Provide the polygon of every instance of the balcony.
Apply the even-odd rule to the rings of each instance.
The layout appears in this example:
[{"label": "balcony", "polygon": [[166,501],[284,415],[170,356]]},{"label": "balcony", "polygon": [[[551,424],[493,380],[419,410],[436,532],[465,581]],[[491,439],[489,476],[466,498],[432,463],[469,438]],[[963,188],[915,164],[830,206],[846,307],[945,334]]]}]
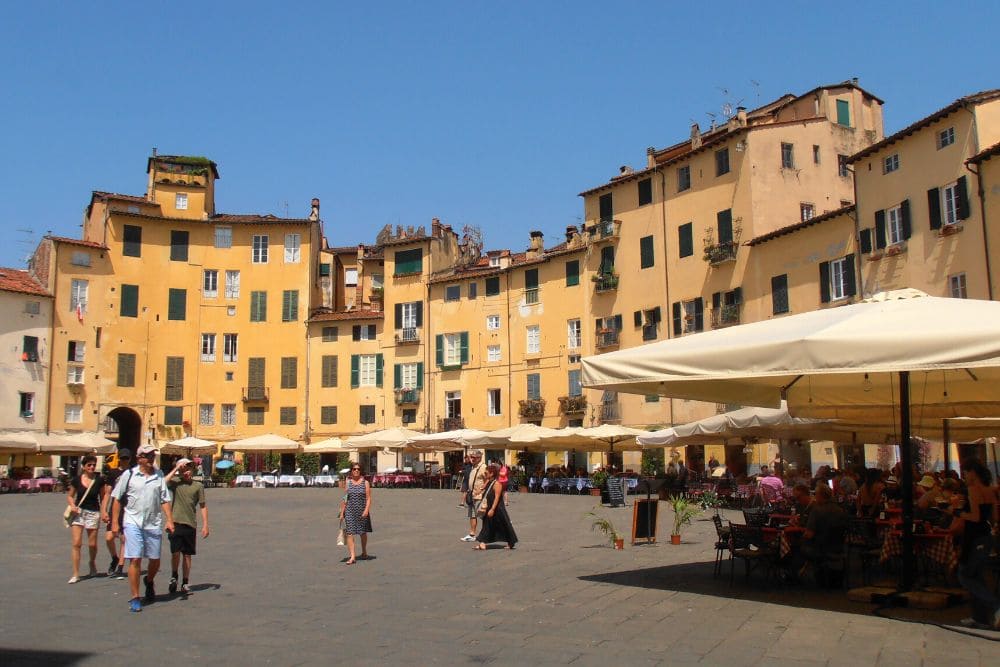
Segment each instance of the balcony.
[{"label": "balcony", "polygon": [[620,408],[618,402],[602,402],[600,405],[600,413],[599,418],[602,423],[618,423],[621,421]]},{"label": "balcony", "polygon": [[599,242],[609,240],[614,240],[618,239],[620,232],[621,220],[601,220],[590,229],[589,238],[593,242]]},{"label": "balcony", "polygon": [[740,304],[722,305],[721,307],[712,309],[712,324],[713,328],[722,328],[740,324]]},{"label": "balcony", "polygon": [[438,418],[438,431],[440,432],[464,429],[465,425],[464,418],[459,416],[457,417]]},{"label": "balcony", "polygon": [[395,405],[410,405],[419,403],[420,397],[420,389],[396,389],[394,393],[395,395]]},{"label": "balcony", "polygon": [[609,329],[611,330],[598,330],[595,344],[597,348],[604,348],[619,345],[619,330]]},{"label": "balcony", "polygon": [[585,413],[587,405],[586,396],[582,395],[570,395],[558,397],[561,412],[567,415]]},{"label": "balcony", "polygon": [[269,387],[250,386],[250,387],[243,387],[242,401],[245,403],[265,403],[269,402]]},{"label": "balcony", "polygon": [[372,287],[370,295],[370,301],[374,303],[376,302],[381,303],[383,302],[384,294],[384,289],[381,287]]},{"label": "balcony", "polygon": [[415,327],[409,327],[396,330],[395,335],[395,340],[397,344],[418,344],[420,341],[420,330]]},{"label": "balcony", "polygon": [[540,288],[537,287],[533,288],[529,288],[525,289],[524,293],[525,299],[525,304],[529,305],[538,304],[540,301]]},{"label": "balcony", "polygon": [[727,262],[735,262],[738,248],[738,244],[734,241],[727,241],[716,244],[705,246],[703,259],[708,262],[712,267],[717,266]]},{"label": "balcony", "polygon": [[614,273],[601,273],[593,276],[592,280],[595,284],[596,291],[599,293],[608,291],[617,290],[619,285],[619,276]]},{"label": "balcony", "polygon": [[544,416],[546,403],[545,399],[529,399],[525,400],[519,400],[519,416],[528,419],[540,419]]}]

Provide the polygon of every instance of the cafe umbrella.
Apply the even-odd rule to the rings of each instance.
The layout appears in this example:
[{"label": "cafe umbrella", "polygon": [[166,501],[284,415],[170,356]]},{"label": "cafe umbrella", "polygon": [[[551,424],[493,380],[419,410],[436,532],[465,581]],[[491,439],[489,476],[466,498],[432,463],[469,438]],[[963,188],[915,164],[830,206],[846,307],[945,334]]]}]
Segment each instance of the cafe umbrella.
[{"label": "cafe umbrella", "polygon": [[[278,453],[289,453],[299,451],[299,444],[295,441],[273,433],[246,438],[226,443],[225,448],[229,450],[247,452],[266,452],[271,455]],[[277,476],[274,484],[277,486]]]}]

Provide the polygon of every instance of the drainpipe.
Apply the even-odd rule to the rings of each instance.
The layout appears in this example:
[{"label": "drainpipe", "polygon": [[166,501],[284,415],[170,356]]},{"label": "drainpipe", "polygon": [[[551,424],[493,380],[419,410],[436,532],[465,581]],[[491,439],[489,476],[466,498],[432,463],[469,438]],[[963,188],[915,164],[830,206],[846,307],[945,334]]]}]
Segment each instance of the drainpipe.
[{"label": "drainpipe", "polygon": [[304,323],[305,335],[305,376],[304,380],[305,384],[304,398],[305,402],[304,413],[304,429],[303,436],[307,445],[310,441],[310,357],[310,343],[308,318],[308,314]]},{"label": "drainpipe", "polygon": [[860,251],[860,236],[859,205],[857,191],[857,187],[856,172],[852,166],[848,164],[847,169],[852,176],[852,187],[854,195],[854,203],[855,211],[853,216],[854,228],[855,253],[857,260],[855,263],[855,269],[857,284],[857,290],[863,299],[864,293],[864,287],[861,269],[862,255]]},{"label": "drainpipe", "polygon": [[[988,243],[988,234],[986,216],[986,210],[984,189],[980,172],[975,170],[967,163],[965,163],[966,169],[976,175],[977,179],[977,192],[980,203],[986,275],[987,279],[988,299],[993,301],[993,285],[989,250]],[[967,103],[962,106],[972,116],[973,138],[974,145],[972,151],[974,155],[979,153],[980,149],[978,139],[978,125],[976,116],[973,108]]]},{"label": "drainpipe", "polygon": [[[667,198],[666,193],[665,172],[657,166],[656,171],[660,174],[661,188],[661,213],[663,237],[664,278],[665,292],[664,318],[669,324],[666,326],[668,339],[672,337],[671,302],[669,296],[669,272],[666,207]],[[668,408],[669,424],[674,425],[674,400],[672,397],[668,399]]]},{"label": "drainpipe", "polygon": [[506,327],[508,359],[506,363],[507,368],[508,388],[507,396],[508,406],[507,412],[508,418],[508,427],[512,425],[513,410],[512,387],[512,370],[511,347],[511,334],[510,293],[510,276],[512,272],[509,266],[505,272],[506,280],[506,287],[505,291],[506,299]]},{"label": "drainpipe", "polygon": [[48,378],[48,389],[46,397],[46,408],[45,433],[50,433],[52,420],[51,411],[54,377],[54,349],[57,305],[58,301],[58,277],[51,279],[57,266],[58,259],[56,242],[50,239],[48,242],[51,248],[49,255],[49,274],[52,286],[53,299],[51,304],[50,323],[49,357]]}]

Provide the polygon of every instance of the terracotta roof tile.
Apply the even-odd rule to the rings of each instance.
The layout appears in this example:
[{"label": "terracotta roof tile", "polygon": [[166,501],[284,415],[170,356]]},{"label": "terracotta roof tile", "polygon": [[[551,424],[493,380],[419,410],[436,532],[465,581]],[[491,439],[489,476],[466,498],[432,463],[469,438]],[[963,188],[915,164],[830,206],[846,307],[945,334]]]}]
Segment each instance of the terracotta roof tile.
[{"label": "terracotta roof tile", "polygon": [[314,313],[307,322],[343,321],[372,320],[379,320],[384,319],[384,311],[362,310],[354,310],[350,311],[324,312]]},{"label": "terracotta roof tile", "polygon": [[754,238],[746,242],[744,245],[749,246],[756,246],[781,236],[827,221],[840,215],[852,212],[855,208],[855,204],[850,204],[807,220],[792,224]]},{"label": "terracotta roof tile", "polygon": [[92,194],[92,198],[111,199],[115,199],[151,205],[155,205],[155,201],[154,203],[143,197],[95,190]]},{"label": "terracotta roof tile", "polygon": [[52,297],[38,282],[31,274],[26,271],[12,268],[0,267],[0,291],[14,292],[41,296]]},{"label": "terracotta roof tile", "polygon": [[282,218],[269,214],[264,215],[252,214],[234,214],[220,213],[210,217],[208,222],[216,223],[220,222],[257,224],[284,223],[305,224],[313,222],[307,218]]},{"label": "terracotta roof tile", "polygon": [[93,248],[103,250],[108,250],[108,247],[100,243],[64,237],[48,235],[45,238],[56,242]]},{"label": "terracotta roof tile", "polygon": [[998,142],[980,152],[965,162],[970,163],[978,164],[1000,154],[1000,142]]}]

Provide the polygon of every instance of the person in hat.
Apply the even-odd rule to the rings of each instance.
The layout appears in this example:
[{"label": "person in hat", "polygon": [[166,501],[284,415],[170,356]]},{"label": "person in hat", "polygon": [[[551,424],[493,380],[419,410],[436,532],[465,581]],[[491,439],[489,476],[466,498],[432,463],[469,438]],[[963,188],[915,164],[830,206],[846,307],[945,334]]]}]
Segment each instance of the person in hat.
[{"label": "person in hat", "polygon": [[174,522],[174,530],[168,534],[171,553],[171,576],[168,590],[172,595],[178,591],[178,567],[183,556],[182,580],[180,586],[181,593],[186,596],[190,594],[189,581],[192,559],[196,552],[197,515],[200,508],[202,528],[202,538],[207,539],[209,535],[208,516],[204,485],[200,481],[194,480],[195,463],[187,458],[181,458],[176,463],[175,467],[165,478],[173,497],[171,511]]},{"label": "person in hat", "polygon": [[937,506],[938,500],[943,497],[943,492],[936,478],[932,475],[926,474],[916,483],[916,489],[920,494],[916,502],[917,509],[924,511]]},{"label": "person in hat", "polygon": [[160,565],[161,542],[163,530],[174,532],[171,503],[171,495],[161,471],[155,467],[157,449],[149,444],[140,447],[137,453],[138,465],[120,478],[112,494],[114,501],[112,511],[112,530],[116,535],[124,529],[125,539],[124,557],[129,560],[128,576],[131,594],[129,611],[142,612],[142,600],[139,595],[139,581],[143,558],[147,559],[147,569],[144,600],[147,604],[155,601],[154,580]]},{"label": "person in hat", "polygon": [[[105,497],[101,508],[102,520],[105,524],[105,541],[111,560],[107,573],[107,577],[125,578],[124,569],[124,534],[117,538],[112,529],[111,512],[113,501],[110,493]],[[105,468],[104,477],[109,489],[114,488],[122,474],[132,467],[132,452],[126,448],[121,448],[116,453],[109,456]],[[118,516],[120,522],[122,517]]]}]

